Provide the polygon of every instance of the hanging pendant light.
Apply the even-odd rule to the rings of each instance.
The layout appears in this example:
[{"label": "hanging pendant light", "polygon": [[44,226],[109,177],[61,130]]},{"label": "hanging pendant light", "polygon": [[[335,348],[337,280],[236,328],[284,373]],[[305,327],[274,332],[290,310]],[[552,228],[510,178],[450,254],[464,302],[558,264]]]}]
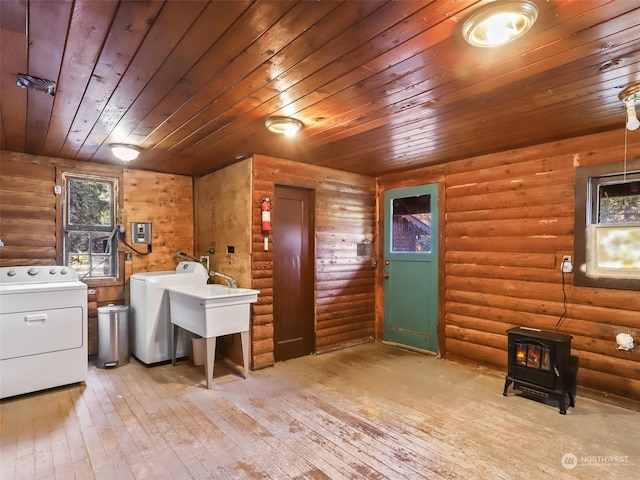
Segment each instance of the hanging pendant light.
[{"label": "hanging pendant light", "polygon": [[626,125],[627,130],[637,130],[640,126],[640,122],[638,119],[636,109],[636,104],[640,102],[640,83],[638,84],[630,85],[619,94],[619,99],[625,104],[627,116]]}]

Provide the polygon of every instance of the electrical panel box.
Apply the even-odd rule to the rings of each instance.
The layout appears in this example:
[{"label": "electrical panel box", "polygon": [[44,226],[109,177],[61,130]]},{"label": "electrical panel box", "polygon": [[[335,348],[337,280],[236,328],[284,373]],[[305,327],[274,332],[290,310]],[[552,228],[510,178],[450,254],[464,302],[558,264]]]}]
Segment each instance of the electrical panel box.
[{"label": "electrical panel box", "polygon": [[151,230],[152,224],[148,222],[143,223],[141,222],[131,222],[131,229],[132,243],[137,244],[143,244],[150,245],[152,237]]}]

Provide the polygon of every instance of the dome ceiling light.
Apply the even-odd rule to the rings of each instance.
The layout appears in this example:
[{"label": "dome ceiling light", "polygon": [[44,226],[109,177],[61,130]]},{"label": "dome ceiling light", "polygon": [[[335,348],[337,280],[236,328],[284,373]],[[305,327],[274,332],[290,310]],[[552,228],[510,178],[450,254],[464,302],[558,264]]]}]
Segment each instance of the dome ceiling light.
[{"label": "dome ceiling light", "polygon": [[268,117],[265,122],[265,125],[268,130],[274,133],[281,134],[291,137],[295,135],[303,127],[303,123],[300,121],[291,117],[277,116],[272,117]]},{"label": "dome ceiling light", "polygon": [[114,156],[120,160],[126,162],[128,162],[136,159],[141,151],[139,147],[132,145],[126,144],[114,143],[109,145],[110,148]]},{"label": "dome ceiling light", "polygon": [[635,106],[640,102],[640,83],[626,87],[619,95],[619,99],[625,104],[627,113],[626,128],[629,130],[637,130],[640,126],[640,122],[638,119]]},{"label": "dome ceiling light", "polygon": [[512,41],[528,32],[538,18],[538,10],[535,4],[528,0],[520,0],[518,1],[497,1],[489,4],[473,13],[463,24],[462,32],[465,39],[470,45],[480,47],[492,47],[502,45]]}]

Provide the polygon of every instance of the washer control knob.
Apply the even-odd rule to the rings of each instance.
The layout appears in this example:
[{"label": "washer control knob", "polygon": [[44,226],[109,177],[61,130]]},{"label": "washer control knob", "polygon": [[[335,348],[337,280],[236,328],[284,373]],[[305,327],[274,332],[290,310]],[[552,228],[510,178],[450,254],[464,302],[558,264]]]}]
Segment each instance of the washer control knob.
[{"label": "washer control knob", "polygon": [[64,275],[68,273],[68,269],[65,267],[63,267],[60,271],[61,274]]},{"label": "washer control knob", "polygon": [[30,267],[27,273],[31,276],[34,276],[38,274],[39,273],[39,269],[35,267],[31,267],[31,269]]},{"label": "washer control knob", "polygon": [[56,270],[55,268],[51,268],[49,271],[49,272],[51,275],[55,275],[56,274]]},{"label": "washer control knob", "polygon": [[15,276],[17,272],[16,271],[15,269],[10,269],[7,273],[8,276],[11,277]]}]

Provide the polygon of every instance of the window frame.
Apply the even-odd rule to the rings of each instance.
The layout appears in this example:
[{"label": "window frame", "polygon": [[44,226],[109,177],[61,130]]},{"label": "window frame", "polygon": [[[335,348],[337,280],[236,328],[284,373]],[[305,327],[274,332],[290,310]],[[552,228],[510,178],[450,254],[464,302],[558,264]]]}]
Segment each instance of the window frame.
[{"label": "window frame", "polygon": [[[621,161],[613,163],[591,166],[580,167],[576,168],[575,185],[575,210],[574,233],[574,249],[575,265],[573,283],[576,286],[629,290],[640,290],[640,279],[630,278],[595,277],[587,276],[587,250],[588,238],[587,227],[592,224],[592,214],[595,202],[593,184],[607,183],[605,179],[623,175],[625,171],[634,175],[640,171],[640,157],[626,162]],[[594,179],[604,179],[600,182],[595,182]]]},{"label": "window frame", "polygon": [[[70,177],[89,178],[114,182],[114,208],[113,212],[115,224],[123,223],[120,218],[122,214],[120,210],[123,200],[122,184],[123,178],[123,170],[107,166],[94,165],[90,168],[79,164],[73,168],[62,166],[56,167],[56,183],[60,188],[56,203],[56,234],[57,238],[56,242],[57,258],[58,264],[64,265],[66,256],[65,247],[66,216],[67,186],[64,178]],[[124,253],[119,250],[120,242],[116,237],[114,252],[115,257],[114,276],[104,277],[80,278],[90,287],[101,287],[120,286],[124,284],[125,273],[124,268]]]}]

